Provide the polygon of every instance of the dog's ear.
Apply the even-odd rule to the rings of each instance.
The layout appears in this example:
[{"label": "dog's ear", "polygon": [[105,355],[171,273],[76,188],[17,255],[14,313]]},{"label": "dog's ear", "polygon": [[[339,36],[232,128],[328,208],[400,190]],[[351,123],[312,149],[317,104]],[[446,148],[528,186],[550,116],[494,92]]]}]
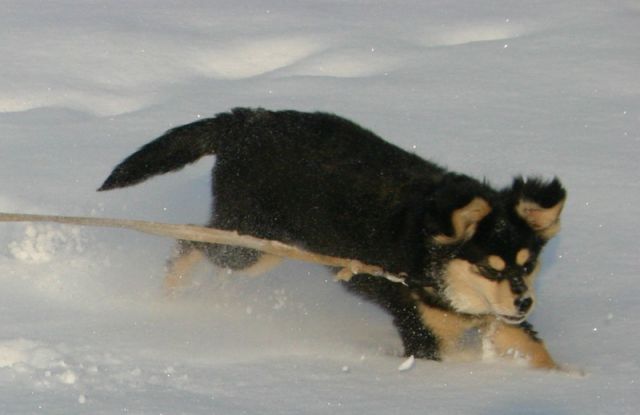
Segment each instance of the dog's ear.
[{"label": "dog's ear", "polygon": [[547,240],[553,237],[560,229],[560,217],[566,198],[566,191],[560,182],[557,177],[547,182],[537,178],[527,178],[517,177],[514,181],[511,191],[513,196],[515,212],[541,237]]},{"label": "dog's ear", "polygon": [[427,207],[427,220],[425,224],[425,231],[432,236],[435,243],[445,245],[463,242],[472,238],[477,230],[478,223],[490,213],[492,208],[489,202],[489,193],[485,185],[462,175],[450,174],[445,176],[435,192],[430,195]]},{"label": "dog's ear", "polygon": [[435,242],[439,244],[451,244],[466,241],[472,238],[476,231],[478,223],[491,212],[491,207],[487,201],[481,197],[475,197],[468,203],[463,206],[451,211],[450,216],[450,222],[451,234],[446,234],[440,233],[434,237]]}]

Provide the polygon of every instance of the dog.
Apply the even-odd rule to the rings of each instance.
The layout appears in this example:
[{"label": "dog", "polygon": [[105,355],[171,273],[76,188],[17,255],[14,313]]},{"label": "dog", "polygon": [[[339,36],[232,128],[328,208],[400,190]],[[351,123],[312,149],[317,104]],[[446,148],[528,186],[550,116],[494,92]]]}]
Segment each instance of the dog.
[{"label": "dog", "polygon": [[[355,259],[407,277],[404,285],[371,275],[356,275],[344,283],[348,290],[376,303],[391,314],[407,356],[441,361],[455,354],[470,331],[478,334],[483,344],[499,356],[524,358],[531,367],[552,369],[558,367],[526,318],[536,305],[533,284],[540,265],[541,249],[560,230],[559,221],[567,193],[557,177],[551,180],[517,177],[509,187],[497,190],[485,182],[446,169],[395,146],[353,122],[332,114],[239,108],[172,129],[147,144],[118,164],[98,191],[131,186],[159,174],[176,171],[206,155],[216,155],[212,181],[213,207],[208,226],[287,243],[321,254]],[[259,273],[277,264],[278,258],[242,247],[179,241],[177,255],[171,260],[166,283],[171,290],[180,284],[194,263],[205,257],[220,267]]]}]

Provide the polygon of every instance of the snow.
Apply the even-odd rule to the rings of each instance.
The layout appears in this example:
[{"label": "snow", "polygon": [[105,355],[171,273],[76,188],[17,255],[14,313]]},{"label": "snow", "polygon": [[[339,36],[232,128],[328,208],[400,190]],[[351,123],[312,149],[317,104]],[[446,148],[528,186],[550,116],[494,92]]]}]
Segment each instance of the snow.
[{"label": "snow", "polygon": [[415,365],[415,358],[412,354],[403,362],[398,366],[398,370],[400,371],[404,371],[411,370]]},{"label": "snow", "polygon": [[640,403],[639,321],[638,244],[640,185],[636,167],[640,154],[639,3],[629,0],[544,0],[532,2],[411,0],[390,2],[359,1],[191,1],[83,2],[56,0],[44,2],[7,0],[1,5],[0,126],[0,211],[116,217],[200,224],[207,218],[210,157],[180,172],[128,189],[96,194],[95,190],[118,161],[168,128],[238,106],[331,111],[352,119],[399,145],[449,167],[505,186],[515,174],[558,175],[570,192],[560,235],[548,246],[538,284],[539,305],[531,320],[558,361],[588,373],[582,377],[535,371],[499,362],[413,362],[411,370],[398,370],[405,360],[389,318],[375,307],[345,293],[322,268],[289,261],[261,278],[246,278],[200,266],[193,286],[171,301],[163,297],[160,284],[173,241],[123,231],[36,224],[0,224],[0,413],[273,414],[355,413],[506,414],[635,414]]}]

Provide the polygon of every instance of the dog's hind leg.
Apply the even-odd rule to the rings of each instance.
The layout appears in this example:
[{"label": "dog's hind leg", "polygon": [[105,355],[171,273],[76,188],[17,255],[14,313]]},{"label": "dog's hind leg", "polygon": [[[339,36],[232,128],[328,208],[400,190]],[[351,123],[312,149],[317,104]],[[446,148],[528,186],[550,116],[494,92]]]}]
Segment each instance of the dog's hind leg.
[{"label": "dog's hind leg", "polygon": [[170,295],[174,294],[176,290],[190,282],[190,270],[204,258],[209,259],[215,266],[233,271],[238,271],[245,275],[252,276],[257,276],[269,270],[277,265],[282,261],[281,257],[260,252],[252,249],[225,245],[194,242],[179,240],[176,249],[176,253],[168,263],[167,272],[164,283],[166,293]]},{"label": "dog's hind leg", "polygon": [[275,267],[280,264],[283,260],[283,258],[275,255],[267,254],[262,254],[260,258],[253,264],[239,271],[243,274],[251,277],[255,277],[259,276]]},{"label": "dog's hind leg", "polygon": [[204,252],[196,244],[189,241],[181,241],[177,243],[173,257],[167,262],[167,272],[164,278],[164,287],[166,295],[174,295],[179,288],[188,284],[191,280],[191,268],[205,257]]},{"label": "dog's hind leg", "polygon": [[179,288],[184,286],[191,281],[191,269],[199,262],[206,257],[199,243],[198,244],[187,241],[179,240],[176,246],[174,256],[168,261],[167,270],[164,281],[164,288],[165,292],[168,296],[172,296]]},{"label": "dog's hind leg", "polygon": [[246,269],[257,263],[263,255],[262,253],[253,249],[228,245],[218,244],[198,244],[212,263],[218,267],[228,269],[233,271]]},{"label": "dog's hind leg", "polygon": [[234,246],[215,244],[206,244],[205,249],[206,254],[214,265],[234,271],[238,271],[244,275],[253,276],[257,276],[269,270],[279,264],[283,259],[275,255],[268,254],[248,248]]}]

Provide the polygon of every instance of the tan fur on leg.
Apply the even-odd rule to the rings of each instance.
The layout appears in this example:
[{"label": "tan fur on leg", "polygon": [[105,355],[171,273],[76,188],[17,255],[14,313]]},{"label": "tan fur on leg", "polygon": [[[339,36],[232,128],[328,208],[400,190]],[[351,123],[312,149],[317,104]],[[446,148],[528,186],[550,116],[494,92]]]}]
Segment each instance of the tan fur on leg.
[{"label": "tan fur on leg", "polygon": [[532,367],[547,369],[558,369],[558,367],[551,357],[544,344],[541,340],[535,338],[521,327],[516,325],[510,325],[497,321],[491,323],[484,337],[489,341],[498,355],[504,357],[524,357]]},{"label": "tan fur on leg", "polygon": [[164,288],[166,296],[173,296],[177,290],[191,281],[190,272],[194,265],[201,261],[205,256],[203,252],[197,249],[191,249],[184,252],[181,252],[169,262],[167,273],[164,280]]},{"label": "tan fur on leg", "polygon": [[465,332],[473,328],[478,324],[477,320],[469,317],[462,316],[454,312],[445,311],[434,307],[430,307],[422,303],[418,303],[418,307],[423,323],[431,330],[438,340],[441,353],[443,358],[456,357],[462,352],[462,346],[461,341]]},{"label": "tan fur on leg", "polygon": [[252,277],[256,277],[270,270],[280,264],[283,260],[283,258],[279,256],[268,254],[263,254],[257,262],[244,269],[237,271],[240,273]]}]

